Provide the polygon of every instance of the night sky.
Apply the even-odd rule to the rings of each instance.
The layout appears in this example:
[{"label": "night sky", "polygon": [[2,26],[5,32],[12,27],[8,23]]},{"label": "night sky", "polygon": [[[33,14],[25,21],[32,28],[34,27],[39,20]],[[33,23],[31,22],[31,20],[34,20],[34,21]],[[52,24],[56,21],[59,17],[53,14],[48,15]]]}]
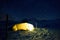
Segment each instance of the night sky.
[{"label": "night sky", "polygon": [[[1,1],[0,2],[0,16],[3,12],[3,14],[8,14],[9,15],[9,19],[13,20],[18,21],[21,19],[26,18],[32,18],[30,17],[36,18],[40,20],[44,19],[45,20],[51,20],[56,19],[60,19],[60,1],[58,0],[3,0]],[[4,17],[3,18],[4,20]]]}]

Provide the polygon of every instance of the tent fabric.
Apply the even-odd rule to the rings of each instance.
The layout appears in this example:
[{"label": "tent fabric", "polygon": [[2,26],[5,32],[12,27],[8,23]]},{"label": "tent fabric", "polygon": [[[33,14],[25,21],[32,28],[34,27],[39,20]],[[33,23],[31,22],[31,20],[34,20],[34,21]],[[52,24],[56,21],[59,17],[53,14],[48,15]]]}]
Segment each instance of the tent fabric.
[{"label": "tent fabric", "polygon": [[14,32],[15,31],[20,30],[30,30],[30,31],[34,29],[34,26],[32,24],[28,23],[21,23],[19,24],[15,24],[13,27]]}]

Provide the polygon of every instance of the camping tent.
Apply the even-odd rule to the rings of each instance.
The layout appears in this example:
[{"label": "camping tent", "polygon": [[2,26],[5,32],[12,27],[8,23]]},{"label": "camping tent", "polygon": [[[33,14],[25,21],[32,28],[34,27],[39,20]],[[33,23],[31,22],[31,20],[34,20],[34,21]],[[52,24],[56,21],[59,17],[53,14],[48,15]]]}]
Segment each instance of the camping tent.
[{"label": "camping tent", "polygon": [[34,26],[32,24],[28,23],[22,23],[18,24],[15,24],[12,29],[13,29],[13,31],[23,30],[27,30],[31,31],[34,30]]}]

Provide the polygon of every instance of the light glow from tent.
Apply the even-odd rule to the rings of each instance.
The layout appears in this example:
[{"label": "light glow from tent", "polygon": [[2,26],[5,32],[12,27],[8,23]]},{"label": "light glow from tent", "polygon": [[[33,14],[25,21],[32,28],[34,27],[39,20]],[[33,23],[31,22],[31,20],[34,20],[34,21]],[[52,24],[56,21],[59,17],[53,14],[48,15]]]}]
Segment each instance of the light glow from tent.
[{"label": "light glow from tent", "polygon": [[28,23],[19,23],[21,24],[17,24],[13,26],[13,30],[15,31],[20,30],[26,30],[33,31],[34,30],[34,26],[32,24]]}]

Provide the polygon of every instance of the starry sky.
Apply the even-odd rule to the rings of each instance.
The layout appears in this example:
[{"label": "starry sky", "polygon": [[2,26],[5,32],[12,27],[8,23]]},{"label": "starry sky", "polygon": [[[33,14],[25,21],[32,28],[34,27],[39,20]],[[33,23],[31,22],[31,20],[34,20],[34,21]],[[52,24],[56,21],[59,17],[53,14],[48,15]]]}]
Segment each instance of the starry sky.
[{"label": "starry sky", "polygon": [[[32,18],[30,17],[36,18],[40,20],[44,19],[45,20],[51,20],[56,19],[60,19],[60,1],[58,0],[0,0],[0,16],[3,12],[3,14],[8,14],[9,15],[9,19],[13,20],[18,21],[21,19],[26,18]],[[4,19],[4,18],[3,17],[3,19]]]}]

